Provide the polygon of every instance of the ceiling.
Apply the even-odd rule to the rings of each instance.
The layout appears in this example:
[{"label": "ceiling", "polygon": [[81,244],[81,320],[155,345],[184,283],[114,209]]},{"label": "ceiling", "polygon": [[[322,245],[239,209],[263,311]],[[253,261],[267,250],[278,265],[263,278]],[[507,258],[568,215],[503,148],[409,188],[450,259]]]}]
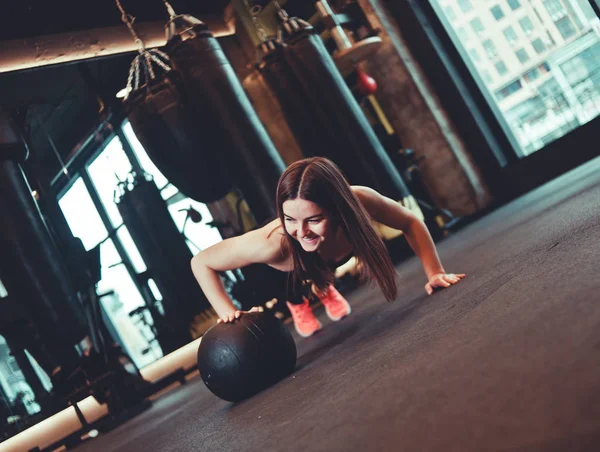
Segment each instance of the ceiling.
[{"label": "ceiling", "polygon": [[[8,40],[28,38],[57,33],[69,33],[81,30],[122,25],[120,12],[114,0],[27,0],[4,2],[3,13],[0,17],[0,40]],[[126,12],[135,17],[137,22],[165,21],[168,17],[167,10],[161,0],[121,0],[121,4]],[[229,2],[225,0],[169,0],[171,5],[177,13],[193,14],[199,17],[204,16],[222,15],[224,8]]]},{"label": "ceiling", "polygon": [[[30,153],[35,156],[36,164],[43,168],[49,180],[60,171],[61,167],[54,148],[65,161],[91,133],[108,112],[112,103],[119,102],[114,95],[126,85],[129,66],[136,53],[132,51],[56,64],[49,61],[42,62],[40,67],[12,71],[0,62],[0,108],[24,113],[28,130]],[[24,54],[27,48],[35,48],[39,42],[53,43],[62,42],[68,47],[82,33],[106,33],[106,29],[112,27],[118,31],[126,29],[114,0],[94,0],[90,1],[74,0],[28,0],[6,2],[0,17],[0,53]],[[162,0],[121,0],[122,7],[135,18],[136,29],[152,23],[160,25],[160,34],[169,16]],[[190,14],[208,22],[223,19],[229,0],[171,0],[170,3],[177,13]]]},{"label": "ceiling", "polygon": [[[72,158],[111,110],[118,110],[121,101],[115,96],[126,84],[130,65],[136,54],[137,48],[131,35],[121,20],[121,13],[113,0],[16,0],[5,2],[0,19],[0,108],[21,113],[24,119],[31,158],[27,166],[34,166],[38,175],[51,182],[62,171],[61,163],[56,154],[65,162]],[[169,0],[170,4],[177,14],[190,14],[204,21],[217,37],[235,32],[232,8],[244,8],[246,4],[266,6],[271,0]],[[136,31],[149,48],[151,39],[165,39],[164,27],[170,17],[162,0],[120,0],[125,11],[135,18]],[[314,13],[314,1],[278,0],[290,14],[308,18]]]}]

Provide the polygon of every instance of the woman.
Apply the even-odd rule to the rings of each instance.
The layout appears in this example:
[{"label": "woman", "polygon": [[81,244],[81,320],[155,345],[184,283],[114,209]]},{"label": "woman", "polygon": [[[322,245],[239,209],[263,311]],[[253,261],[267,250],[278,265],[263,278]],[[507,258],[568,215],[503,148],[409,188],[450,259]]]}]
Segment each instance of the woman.
[{"label": "woman", "polygon": [[[333,287],[334,273],[336,267],[353,256],[359,261],[362,276],[378,284],[388,302],[394,300],[397,294],[395,269],[383,243],[371,224],[372,220],[403,232],[408,242],[421,261],[428,280],[424,288],[429,295],[437,288],[445,288],[460,281],[466,275],[446,273],[441,263],[431,236],[424,223],[411,212],[396,202],[367,187],[349,185],[336,165],[325,158],[315,157],[298,161],[289,166],[279,179],[276,197],[279,217],[261,228],[221,242],[197,254],[192,260],[192,270],[204,293],[222,321],[227,322],[240,317],[243,313],[235,308],[220,279],[219,272],[243,267],[255,263],[263,263],[281,271],[292,272],[291,293],[298,293],[304,282],[310,281],[322,299],[343,314],[347,303]],[[288,303],[298,332],[304,337],[321,328],[304,298],[300,297],[300,302]]]}]

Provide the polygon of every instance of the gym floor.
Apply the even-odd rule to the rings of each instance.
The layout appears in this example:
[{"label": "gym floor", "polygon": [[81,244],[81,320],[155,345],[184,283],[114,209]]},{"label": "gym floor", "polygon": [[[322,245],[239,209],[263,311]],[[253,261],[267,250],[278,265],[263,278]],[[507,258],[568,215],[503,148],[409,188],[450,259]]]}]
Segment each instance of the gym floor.
[{"label": "gym floor", "polygon": [[156,399],[153,407],[116,429],[76,448],[80,451],[410,451],[600,451],[600,177],[600,158],[493,212],[437,244],[447,271],[468,274],[460,284],[427,297],[423,289],[425,279],[418,259],[412,258],[397,266],[400,294],[396,302],[387,304],[377,290],[363,285],[348,297],[354,312],[340,323],[329,322],[322,309],[317,311],[325,328],[312,338],[298,340],[297,371],[275,386],[240,404],[225,403],[211,394],[198,377]]}]

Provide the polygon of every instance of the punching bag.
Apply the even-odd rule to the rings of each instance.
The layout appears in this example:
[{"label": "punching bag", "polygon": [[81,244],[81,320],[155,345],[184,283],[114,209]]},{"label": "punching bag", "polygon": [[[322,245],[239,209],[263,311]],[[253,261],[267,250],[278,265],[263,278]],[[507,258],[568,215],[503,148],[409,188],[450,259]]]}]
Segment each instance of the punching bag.
[{"label": "punching bag", "polygon": [[131,182],[120,187],[121,191],[116,198],[117,207],[148,269],[148,276],[154,280],[163,298],[162,303],[165,319],[155,319],[159,333],[159,341],[165,354],[184,345],[192,340],[190,329],[194,317],[211,307],[190,270],[191,252],[173,220],[162,197],[154,181],[139,175]]},{"label": "punching bag", "polygon": [[215,133],[220,132],[220,143],[217,144],[225,159],[237,185],[253,213],[258,224],[262,224],[276,216],[275,193],[278,178],[285,169],[285,165],[253,108],[237,76],[219,44],[205,24],[190,16],[177,16],[177,21],[189,24],[182,33],[176,33],[172,27],[166,47],[172,66],[181,76],[186,93],[197,109],[204,112],[205,117],[213,119],[200,127],[212,127]]},{"label": "punching bag", "polygon": [[[262,71],[272,83],[284,110],[289,117],[289,122],[297,121],[297,108],[306,108],[302,118],[308,126],[294,128],[295,134],[301,142],[301,136],[307,128],[311,128],[312,138],[308,139],[308,147],[303,146],[303,152],[307,155],[318,155],[329,158],[339,166],[352,184],[367,185],[396,200],[402,200],[409,196],[409,190],[400,176],[337,68],[335,63],[315,29],[307,23],[294,18],[285,18],[282,24],[282,47],[275,50],[275,55],[266,55]],[[287,99],[282,94],[281,80],[296,88],[295,99]],[[319,146],[318,140],[325,144]]]},{"label": "punching bag", "polygon": [[273,39],[270,39],[260,45],[263,56],[262,60],[258,67],[259,72],[279,103],[289,126],[304,155],[311,156],[326,156],[330,153],[329,149],[336,145],[336,134],[328,134],[326,127],[321,126],[313,115],[310,100],[304,95],[302,86],[285,59],[283,44]]},{"label": "punching bag", "polygon": [[[208,116],[206,110],[196,109],[184,91],[177,73],[171,70],[148,80],[144,85],[133,90],[123,103],[124,110],[137,137],[152,161],[174,186],[187,196],[203,203],[213,202],[225,196],[233,186],[232,180],[223,157],[221,139],[216,127],[210,125],[214,120]],[[146,62],[142,63],[134,60],[134,64],[151,64]]]},{"label": "punching bag", "polygon": [[41,331],[50,337],[57,338],[63,343],[73,346],[87,335],[87,330],[84,314],[75,290],[70,279],[68,270],[59,251],[56,247],[49,232],[20,165],[12,160],[3,160],[0,154],[0,259],[1,273],[8,292],[27,306],[28,310],[34,317]]}]

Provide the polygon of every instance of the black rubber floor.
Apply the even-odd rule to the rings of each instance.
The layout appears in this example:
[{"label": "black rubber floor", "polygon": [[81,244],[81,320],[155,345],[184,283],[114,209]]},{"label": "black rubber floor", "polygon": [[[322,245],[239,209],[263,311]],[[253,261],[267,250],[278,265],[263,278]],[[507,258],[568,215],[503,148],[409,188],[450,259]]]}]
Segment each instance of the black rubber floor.
[{"label": "black rubber floor", "polygon": [[428,297],[422,288],[426,280],[416,257],[398,266],[400,295],[396,303],[387,304],[377,290],[362,286],[349,297],[354,313],[340,323],[332,323],[321,313],[324,329],[313,338],[298,340],[298,371],[278,385],[236,406],[213,397],[198,378],[156,400],[154,407],[113,431],[77,447],[77,451],[463,451],[600,451],[600,161],[594,161],[509,204],[441,242],[438,247],[447,271],[467,273],[467,278],[458,285]]}]

